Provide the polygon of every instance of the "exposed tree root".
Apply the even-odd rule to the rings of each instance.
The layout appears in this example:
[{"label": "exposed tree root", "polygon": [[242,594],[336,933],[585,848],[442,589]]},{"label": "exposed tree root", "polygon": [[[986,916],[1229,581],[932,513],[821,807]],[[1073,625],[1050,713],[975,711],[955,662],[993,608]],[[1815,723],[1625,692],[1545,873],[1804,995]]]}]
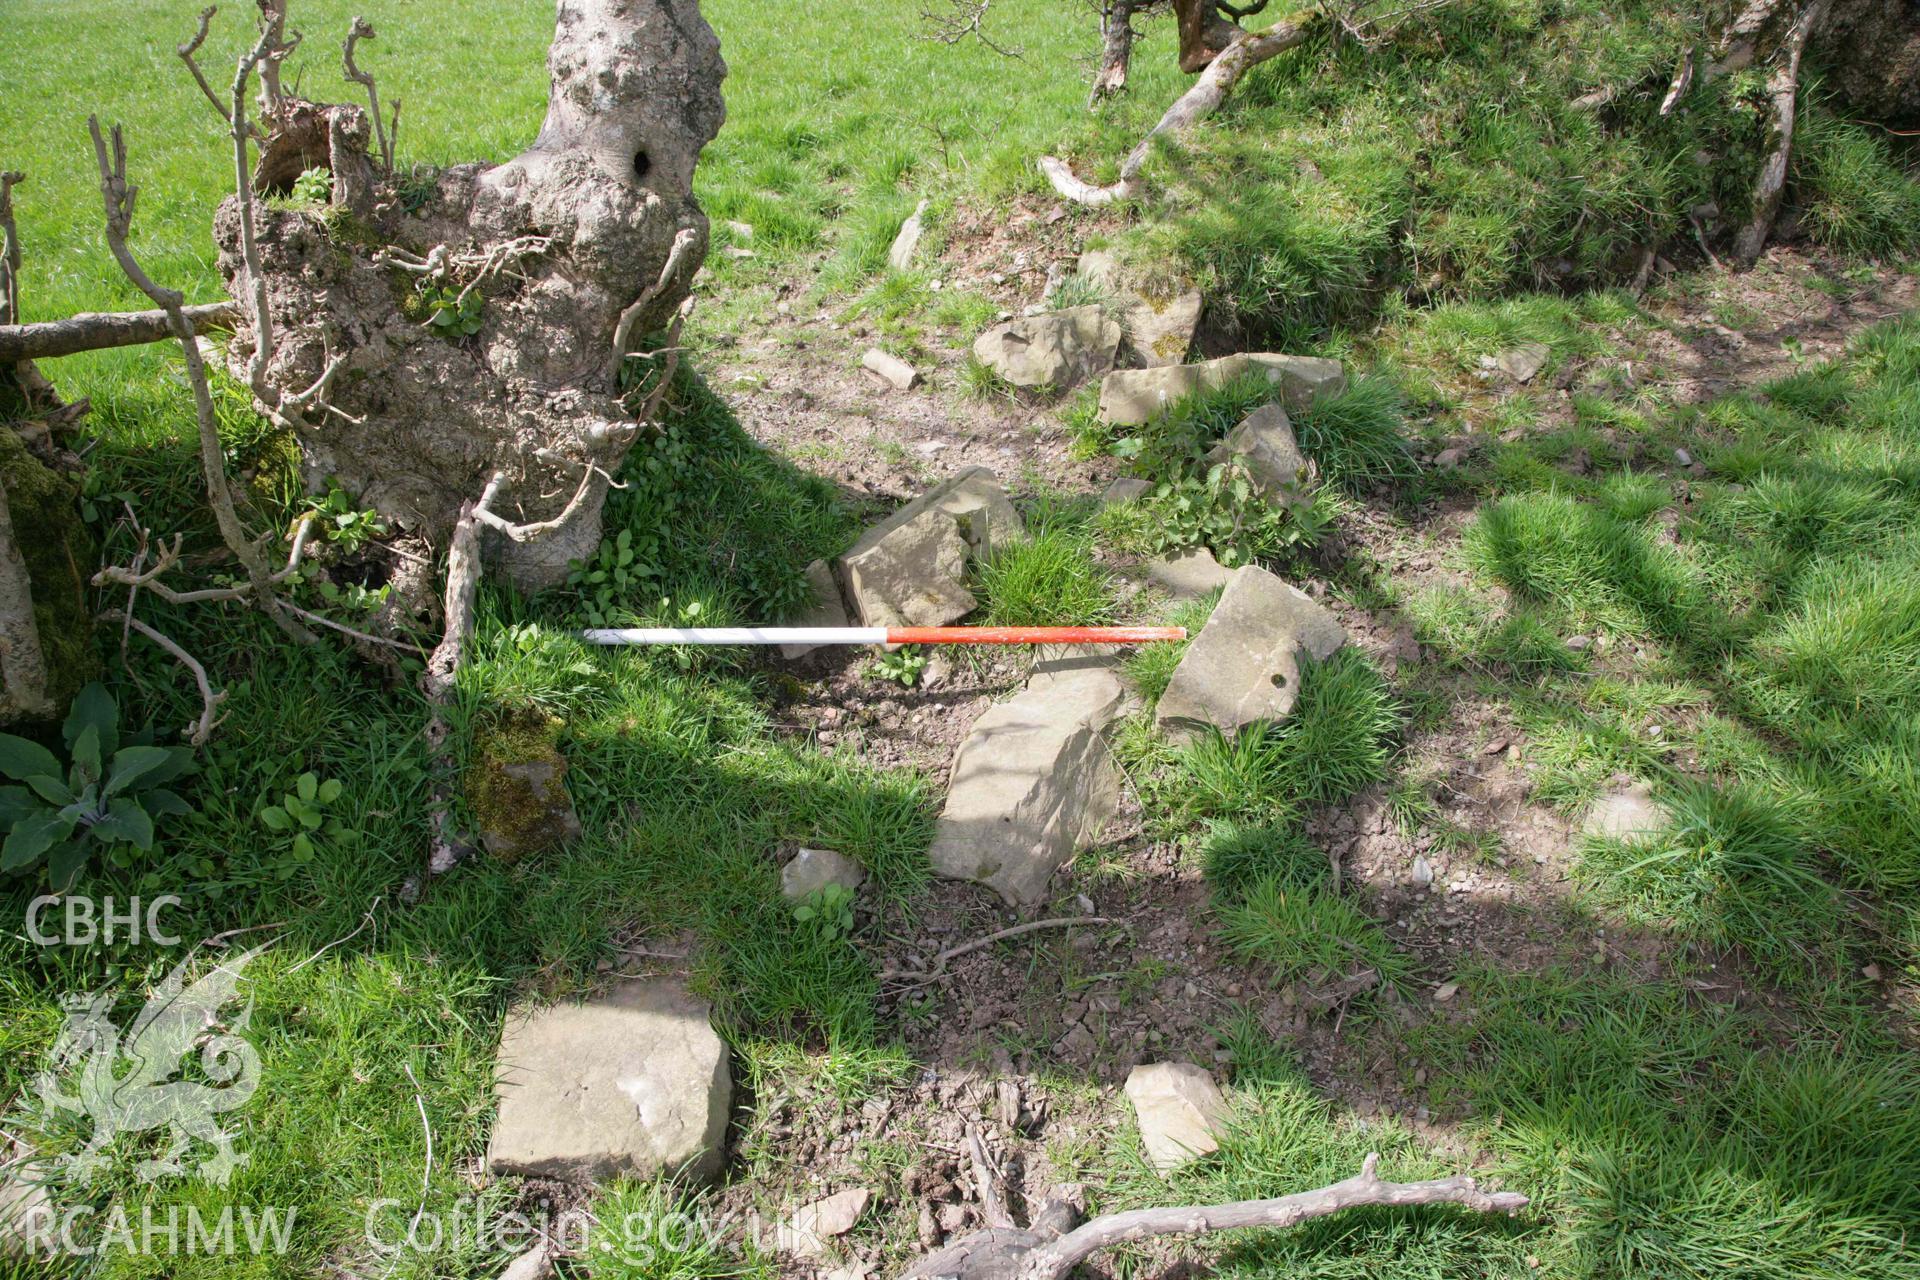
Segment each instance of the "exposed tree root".
[{"label": "exposed tree root", "polygon": [[1796,120],[1801,65],[1809,38],[1825,12],[1830,0],[1809,0],[1794,21],[1767,87],[1771,107],[1772,145],[1762,163],[1753,190],[1750,219],[1735,239],[1734,256],[1741,265],[1750,266],[1757,260],[1770,237],[1783,199],[1789,170]]}]

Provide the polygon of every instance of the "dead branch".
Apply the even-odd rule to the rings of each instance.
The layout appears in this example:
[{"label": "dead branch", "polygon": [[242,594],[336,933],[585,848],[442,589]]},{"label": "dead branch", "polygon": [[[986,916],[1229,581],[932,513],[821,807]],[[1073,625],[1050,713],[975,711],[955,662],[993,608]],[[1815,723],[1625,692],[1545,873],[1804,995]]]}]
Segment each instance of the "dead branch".
[{"label": "dead branch", "polygon": [[[287,96],[282,89],[280,81],[281,64],[298,48],[304,36],[296,30],[290,39],[286,35],[287,0],[257,0],[260,13],[260,38],[252,61],[257,67],[260,84],[259,105],[262,118],[271,121],[276,117]],[[244,113],[237,107],[231,119],[240,119]]]},{"label": "dead branch", "polygon": [[217,13],[217,6],[210,5],[199,13],[196,31],[190,39],[176,47],[176,53],[186,65],[196,84],[224,123],[231,124],[229,109],[223,104],[200,68],[195,55],[204,43],[209,33],[210,22]]},{"label": "dead branch", "polygon": [[376,143],[381,154],[383,170],[390,176],[393,172],[394,158],[390,139],[383,125],[375,80],[371,73],[362,71],[355,63],[355,49],[359,40],[376,38],[372,23],[363,16],[356,16],[352,21],[343,48],[344,71],[347,79],[360,84],[365,88],[369,102],[369,114],[376,136]]},{"label": "dead branch", "polygon": [[985,23],[993,0],[945,0],[951,12],[923,9],[920,16],[929,29],[922,39],[949,45],[957,44],[971,37],[993,52],[1002,56],[1024,60],[1024,51],[1016,46],[1001,44],[989,35]]},{"label": "dead branch", "polygon": [[215,713],[228,696],[225,690],[215,691],[204,665],[169,637],[123,610],[111,610],[101,615],[103,620],[120,621],[128,628],[140,634],[162,648],[191,672],[202,700],[202,711],[195,724],[186,730],[190,744],[202,746],[210,739],[212,732],[225,717]]},{"label": "dead branch", "polygon": [[1008,927],[942,951],[936,958],[933,967],[926,971],[888,969],[877,975],[880,981],[915,979],[936,980],[945,974],[948,964],[953,960],[1008,939],[1043,930],[1080,925],[1087,926],[1112,923],[1111,918],[1092,916],[1049,918]]},{"label": "dead branch", "polygon": [[[0,319],[0,363],[51,358],[82,352],[167,341],[173,338],[168,315],[163,309],[120,313],[79,313],[62,320],[24,324]],[[237,310],[232,302],[188,305],[181,309],[195,335],[230,328],[238,317]],[[6,270],[0,267],[0,314],[6,311],[5,299],[11,292]]]},{"label": "dead branch", "polygon": [[1096,187],[1079,180],[1065,162],[1052,156],[1042,157],[1038,164],[1062,198],[1093,207],[1130,199],[1138,192],[1139,176],[1157,139],[1178,137],[1215,112],[1248,69],[1303,43],[1313,31],[1312,20],[1285,21],[1261,32],[1240,35],[1211,61],[1194,85],[1169,108],[1158,123],[1124,159],[1119,180],[1110,186]]},{"label": "dead branch", "polygon": [[613,370],[616,379],[628,353],[632,330],[648,305],[665,290],[677,276],[683,259],[697,238],[691,228],[677,232],[667,259],[656,281],[647,287],[636,300],[622,311],[616,325],[612,343]]},{"label": "dead branch", "polygon": [[1103,1215],[1076,1229],[1061,1232],[1043,1218],[1058,1220],[1055,1212],[1039,1214],[1030,1230],[992,1228],[971,1234],[923,1258],[902,1274],[902,1280],[1059,1280],[1090,1255],[1118,1244],[1167,1235],[1198,1235],[1249,1228],[1291,1228],[1309,1220],[1357,1207],[1455,1204],[1481,1213],[1516,1213],[1530,1201],[1517,1192],[1484,1192],[1469,1175],[1406,1183],[1388,1182],[1377,1176],[1378,1153],[1368,1154],[1358,1175],[1322,1188],[1272,1199],[1235,1202],[1221,1205],[1153,1208]]},{"label": "dead branch", "polygon": [[[0,171],[0,326],[18,326],[20,314],[18,284],[21,262],[21,251],[12,200],[12,188],[24,180],[24,174],[18,171]],[[0,346],[0,362],[30,358],[26,355],[8,356],[4,346]],[[0,335],[8,331],[0,327]]]},{"label": "dead branch", "polygon": [[1090,92],[1088,105],[1091,110],[1105,99],[1126,91],[1133,44],[1137,36],[1131,23],[1138,5],[1136,0],[1108,0],[1101,7],[1102,54]]},{"label": "dead branch", "polygon": [[[248,537],[239,520],[225,472],[225,463],[206,372],[193,328],[183,313],[184,295],[156,284],[132,256],[126,242],[139,190],[126,182],[126,152],[123,133],[118,124],[111,129],[111,154],[96,117],[88,118],[101,183],[109,248],[124,274],[167,314],[171,330],[181,346],[195,403],[203,478],[220,536],[245,569],[251,601],[296,641],[310,642],[313,636],[286,612],[274,587],[273,576],[258,546]],[[236,111],[235,122],[244,121],[244,113]]]},{"label": "dead branch", "polygon": [[1785,192],[1795,128],[1800,71],[1808,40],[1828,7],[1829,0],[1811,0],[1801,10],[1785,41],[1785,52],[1768,80],[1768,93],[1771,104],[1774,145],[1763,162],[1753,188],[1751,220],[1735,239],[1734,256],[1744,266],[1750,266],[1757,260],[1771,234]]},{"label": "dead branch", "polygon": [[1658,113],[1663,118],[1670,116],[1677,108],[1692,86],[1695,70],[1694,49],[1691,44],[1683,49],[1680,60]]}]

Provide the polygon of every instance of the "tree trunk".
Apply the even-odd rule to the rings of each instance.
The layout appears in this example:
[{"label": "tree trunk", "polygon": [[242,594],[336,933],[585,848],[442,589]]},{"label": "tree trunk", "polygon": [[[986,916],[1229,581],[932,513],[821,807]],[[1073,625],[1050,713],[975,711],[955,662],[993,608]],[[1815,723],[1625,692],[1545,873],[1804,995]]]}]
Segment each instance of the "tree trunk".
[{"label": "tree trunk", "polygon": [[36,622],[27,567],[16,540],[4,480],[0,478],[0,723],[10,723],[19,718],[43,718],[53,713],[45,662]]},{"label": "tree trunk", "polygon": [[1920,129],[1920,0],[1835,0],[1814,42],[1828,69],[1829,82],[1856,112],[1899,129]]},{"label": "tree trunk", "polygon": [[1178,32],[1180,69],[1187,74],[1196,74],[1203,70],[1242,33],[1240,28],[1220,17],[1215,0],[1173,0]]},{"label": "tree trunk", "polygon": [[[692,0],[559,0],[547,117],[531,148],[501,166],[459,165],[441,171],[431,193],[382,189],[366,162],[367,129],[333,121],[358,108],[325,108],[336,212],[327,220],[300,209],[256,207],[258,250],[274,341],[265,381],[282,396],[310,387],[332,360],[341,361],[322,412],[296,426],[309,486],[335,481],[369,507],[444,547],[464,507],[497,477],[499,515],[516,524],[566,517],[540,540],[489,539],[496,567],[526,590],[563,580],[568,560],[590,555],[598,542],[606,485],[641,427],[622,399],[627,340],[663,328],[685,299],[705,252],[708,222],[690,194],[695,161],[723,121],[720,45]],[[238,372],[256,342],[237,200],[229,198],[215,220],[221,270],[244,316],[228,355]],[[305,120],[313,113],[284,104],[268,122]]]},{"label": "tree trunk", "polygon": [[1129,72],[1134,33],[1131,23],[1136,7],[1135,0],[1111,0],[1103,11],[1103,44],[1100,64],[1095,76],[1090,99],[1091,104],[1125,91]]}]

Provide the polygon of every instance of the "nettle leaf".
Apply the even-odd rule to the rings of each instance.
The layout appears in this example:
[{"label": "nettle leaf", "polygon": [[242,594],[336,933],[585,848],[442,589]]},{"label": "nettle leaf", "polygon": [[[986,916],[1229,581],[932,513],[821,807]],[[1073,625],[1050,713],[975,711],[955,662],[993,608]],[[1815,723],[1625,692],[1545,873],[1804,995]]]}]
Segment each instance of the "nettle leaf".
[{"label": "nettle leaf", "polygon": [[12,871],[34,864],[56,844],[71,835],[76,822],[58,812],[42,811],[22,818],[16,822],[0,851],[0,871]]},{"label": "nettle leaf", "polygon": [[75,697],[63,727],[63,739],[74,752],[81,736],[88,729],[93,730],[97,752],[111,753],[117,745],[118,708],[112,696],[101,683],[95,682],[87,685]]},{"label": "nettle leaf", "polygon": [[0,734],[0,773],[17,781],[27,781],[36,776],[59,776],[62,772],[60,762],[50,751],[36,743],[10,734]]},{"label": "nettle leaf", "polygon": [[106,843],[123,842],[130,844],[144,852],[152,850],[154,835],[152,819],[138,802],[129,797],[121,797],[111,802],[107,816],[94,824],[91,830],[93,837]]}]

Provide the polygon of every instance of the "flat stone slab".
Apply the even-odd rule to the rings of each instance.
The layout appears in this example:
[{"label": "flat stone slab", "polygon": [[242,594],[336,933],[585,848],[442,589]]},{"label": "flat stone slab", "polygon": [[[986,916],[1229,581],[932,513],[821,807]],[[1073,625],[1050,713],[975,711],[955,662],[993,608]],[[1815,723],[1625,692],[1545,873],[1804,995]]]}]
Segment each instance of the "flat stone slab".
[{"label": "flat stone slab", "polygon": [[1303,659],[1322,662],[1345,644],[1346,635],[1336,619],[1316,601],[1264,569],[1249,565],[1234,571],[1207,623],[1187,649],[1156,709],[1156,728],[1174,739],[1190,739],[1211,726],[1230,736],[1253,723],[1285,720],[1297,701]]},{"label": "flat stone slab", "polygon": [[1146,1155],[1156,1171],[1164,1175],[1195,1158],[1218,1150],[1218,1141],[1227,1107],[1225,1098],[1210,1074],[1195,1064],[1180,1062],[1143,1064],[1132,1069],[1123,1089],[1135,1110]]},{"label": "flat stone slab", "polygon": [[872,1192],[865,1188],[850,1188],[803,1206],[776,1227],[775,1248],[801,1257],[818,1260],[827,1256],[829,1240],[846,1234],[853,1230],[872,1200]]},{"label": "flat stone slab", "polygon": [[1181,276],[1146,281],[1123,269],[1111,251],[1089,250],[1082,254],[1077,265],[1078,272],[1104,290],[1119,308],[1129,344],[1143,366],[1156,367],[1181,364],[1189,354],[1203,309],[1203,295],[1199,288]]},{"label": "flat stone slab", "polygon": [[1101,734],[1126,705],[1126,690],[1109,666],[1052,668],[1013,698],[989,708],[976,722],[957,752],[946,801],[929,855],[937,875],[988,884],[1013,906],[1026,908],[1044,901],[1054,873],[1100,833],[1119,807],[1119,774]]},{"label": "flat stone slab", "polygon": [[497,1118],[487,1150],[491,1173],[587,1182],[626,1176],[642,1179],[673,1173],[706,1180],[720,1171],[731,1096],[727,1048],[711,1027],[710,1009],[672,978],[628,981],[587,1003],[515,1008],[508,1016],[496,1069]]},{"label": "flat stone slab", "polygon": [[1225,586],[1233,572],[1220,565],[1210,550],[1204,547],[1188,549],[1172,556],[1156,558],[1145,565],[1148,579],[1177,599],[1198,598]]},{"label": "flat stone slab", "polygon": [[781,871],[782,896],[791,901],[801,901],[829,885],[836,885],[855,892],[867,879],[867,871],[861,864],[835,851],[802,847]]},{"label": "flat stone slab", "polygon": [[1122,328],[1095,304],[1011,320],[991,327],[979,335],[972,347],[974,356],[1010,384],[1024,388],[1048,387],[1064,391],[1113,369],[1122,337]]},{"label": "flat stone slab", "polygon": [[1317,399],[1341,393],[1347,384],[1341,363],[1333,360],[1268,353],[1243,353],[1193,364],[1114,371],[1103,380],[1099,405],[1100,416],[1111,425],[1143,424],[1166,412],[1175,403],[1199,392],[1221,389],[1244,375],[1259,374],[1279,389],[1279,402],[1290,411],[1299,411]]},{"label": "flat stone slab", "polygon": [[1101,506],[1113,506],[1142,499],[1152,492],[1154,487],[1148,480],[1133,477],[1119,477],[1110,482],[1100,495]]},{"label": "flat stone slab", "polygon": [[[805,575],[814,603],[803,613],[792,621],[790,625],[808,627],[844,627],[849,625],[848,611],[838,583],[830,566],[824,560],[815,560],[806,567]],[[793,660],[809,654],[821,646],[802,644],[782,644],[779,649],[783,658]]]},{"label": "flat stone slab", "polygon": [[965,582],[970,557],[1018,538],[1023,528],[1020,518],[993,473],[977,466],[949,478],[869,529],[836,563],[854,613],[865,626],[937,626],[953,622],[976,607],[977,602]]}]

